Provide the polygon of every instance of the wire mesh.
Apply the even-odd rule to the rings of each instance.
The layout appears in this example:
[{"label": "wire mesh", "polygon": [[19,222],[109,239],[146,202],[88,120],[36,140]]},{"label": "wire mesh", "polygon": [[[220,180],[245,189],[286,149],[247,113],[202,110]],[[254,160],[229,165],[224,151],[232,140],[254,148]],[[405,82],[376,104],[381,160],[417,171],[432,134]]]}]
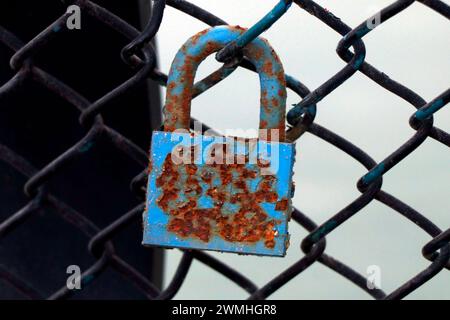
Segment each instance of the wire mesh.
[{"label": "wire mesh", "polygon": [[[322,225],[315,224],[307,214],[295,208],[292,219],[310,233],[302,240],[303,257],[260,288],[234,268],[207,253],[199,251],[185,251],[169,284],[162,290],[118,255],[114,250],[113,240],[132,222],[140,220],[144,207],[147,158],[147,153],[126,137],[105,123],[103,116],[113,101],[148,78],[162,86],[166,85],[167,75],[156,68],[156,53],[150,42],[154,38],[163,19],[164,7],[168,5],[211,26],[227,24],[212,13],[184,0],[154,0],[153,13],[142,33],[117,15],[92,1],[78,0],[65,3],[78,5],[82,11],[103,24],[112,32],[119,33],[131,42],[120,52],[110,52],[120,56],[134,73],[133,77],[91,102],[62,80],[39,67],[33,58],[54,39],[63,35],[68,14],[64,12],[59,18],[28,42],[22,42],[18,36],[0,26],[0,42],[14,52],[9,63],[15,75],[0,88],[0,96],[20,94],[23,82],[31,80],[71,104],[80,113],[79,123],[87,131],[83,138],[40,169],[33,167],[27,159],[5,145],[0,144],[0,160],[27,178],[24,188],[28,200],[20,210],[11,214],[0,226],[0,238],[5,237],[26,223],[27,218],[43,206],[50,206],[59,213],[60,218],[71,222],[90,239],[87,249],[96,260],[82,275],[82,283],[93,287],[102,273],[111,268],[119,272],[150,299],[169,299],[175,296],[188,276],[193,260],[198,261],[221,274],[247,292],[249,299],[265,299],[317,262],[322,264],[377,299],[401,299],[424,284],[437,274],[450,268],[450,229],[442,231],[426,216],[382,189],[384,175],[412,153],[427,139],[432,139],[450,148],[450,134],[433,125],[433,115],[450,101],[450,89],[428,102],[415,92],[390,78],[366,61],[363,37],[377,29],[367,27],[371,17],[355,28],[350,27],[328,10],[309,0],[281,1],[285,6],[293,5],[294,10],[305,10],[343,37],[337,48],[337,55],[347,63],[344,68],[317,88],[311,90],[291,75],[286,75],[287,87],[299,95],[301,101],[289,111],[287,118],[290,126],[286,134],[292,142],[306,133],[314,135],[339,149],[367,168],[367,173],[356,183],[361,195],[329,217]],[[379,289],[369,289],[364,276],[326,253],[326,237],[363,210],[371,201],[377,201],[394,210],[431,236],[432,240],[423,246],[422,255],[431,262],[429,266],[392,292],[386,293]],[[357,73],[361,73],[384,89],[406,101],[418,110],[411,115],[410,126],[417,132],[382,161],[378,163],[361,149],[330,130],[313,122],[320,101]],[[131,189],[143,202],[122,215],[110,224],[100,228],[85,216],[59,199],[46,189],[54,177],[72,169],[69,164],[95,149],[101,143],[107,143],[121,151],[141,167],[143,171],[131,181]],[[48,297],[43,297],[24,279],[11,273],[5,265],[0,268],[0,278],[12,285],[26,298],[65,299],[74,293],[64,285]],[[381,10],[379,16],[381,25],[408,8],[415,0],[400,0]],[[444,18],[450,19],[450,6],[439,0],[420,0],[425,10],[434,10]],[[224,62],[239,56],[239,49],[251,40],[251,36],[246,42],[231,45],[220,52],[218,59]],[[229,72],[222,72],[222,77],[211,77],[204,80],[208,86],[197,86],[195,97],[227,76]],[[264,20],[255,29],[254,38],[274,22]],[[235,60],[236,66],[254,70],[245,57]]]}]

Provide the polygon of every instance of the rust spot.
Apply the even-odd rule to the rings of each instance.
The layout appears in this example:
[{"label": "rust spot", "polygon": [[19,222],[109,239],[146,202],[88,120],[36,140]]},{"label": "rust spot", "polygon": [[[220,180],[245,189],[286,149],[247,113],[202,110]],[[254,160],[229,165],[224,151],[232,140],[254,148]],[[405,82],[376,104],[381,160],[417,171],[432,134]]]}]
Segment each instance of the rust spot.
[{"label": "rust spot", "polygon": [[198,43],[199,39],[209,31],[209,29],[206,29],[198,33],[191,38],[191,44],[195,46]]},{"label": "rust spot", "polygon": [[262,71],[264,73],[268,76],[271,77],[273,76],[273,65],[271,61],[267,61],[263,64]]},{"label": "rust spot", "polygon": [[245,51],[245,55],[250,56],[257,60],[261,60],[264,56],[264,50],[262,47],[256,46],[248,46],[244,49]]},{"label": "rust spot", "polygon": [[[281,70],[277,73],[276,77],[277,75],[277,80],[284,86],[286,85],[286,81],[284,72],[285,71]],[[282,97],[283,95],[284,97],[285,93],[283,90]]]},{"label": "rust spot", "polygon": [[[265,246],[272,249],[275,247],[275,233],[268,230],[265,234]],[[272,229],[276,226],[274,224],[270,224],[269,227],[271,227],[270,230],[274,230]]]},{"label": "rust spot", "polygon": [[189,176],[190,175],[195,175],[195,174],[197,171],[197,166],[192,164],[188,164],[187,166],[186,164],[186,170]]},{"label": "rust spot", "polygon": [[203,181],[208,184],[210,184],[212,181],[212,175],[213,177],[212,173],[206,171],[202,173],[201,177],[202,181]]},{"label": "rust spot", "polygon": [[168,90],[172,90],[175,88],[176,84],[173,82],[171,82],[167,87]]},{"label": "rust spot", "polygon": [[185,44],[183,44],[180,50],[184,53],[188,52],[187,51],[187,47],[189,47]]},{"label": "rust spot", "polygon": [[[169,217],[167,230],[174,233],[183,238],[193,238],[205,242],[209,242],[212,236],[218,236],[227,241],[232,242],[253,244],[262,240],[267,248],[274,248],[276,235],[275,227],[279,222],[271,219],[261,206],[262,202],[276,203],[279,197],[275,191],[276,177],[269,175],[260,175],[261,168],[271,165],[266,160],[253,167],[248,167],[248,156],[244,157],[247,163],[220,164],[214,163],[198,166],[192,164],[180,165],[173,163],[169,154],[164,161],[162,173],[157,179],[157,186],[163,191],[157,201],[158,205]],[[212,201],[213,206],[203,207],[198,201],[202,197],[208,196]],[[247,181],[260,177],[258,185],[254,191],[250,190]],[[226,150],[226,144],[222,144],[216,150]]]},{"label": "rust spot", "polygon": [[261,95],[261,104],[264,109],[264,112],[269,113],[271,111],[269,107],[269,101],[267,97],[267,95],[268,95],[266,90],[262,90]]},{"label": "rust spot", "polygon": [[278,92],[278,96],[283,97],[285,95],[285,91],[284,91],[281,89],[279,89]]},{"label": "rust spot", "polygon": [[152,171],[153,164],[151,160],[150,159],[149,164],[147,168],[147,176],[148,174],[149,176]]},{"label": "rust spot", "polygon": [[278,108],[279,106],[279,100],[274,97],[271,99],[271,102],[273,106]]},{"label": "rust spot", "polygon": [[260,129],[267,129],[268,125],[268,122],[265,120],[261,120],[260,123]]},{"label": "rust spot", "polygon": [[284,198],[283,199],[277,202],[275,208],[275,210],[280,211],[285,211],[288,207],[288,199]]},{"label": "rust spot", "polygon": [[270,167],[270,161],[266,159],[258,158],[257,161],[257,165],[261,168],[266,168]]}]

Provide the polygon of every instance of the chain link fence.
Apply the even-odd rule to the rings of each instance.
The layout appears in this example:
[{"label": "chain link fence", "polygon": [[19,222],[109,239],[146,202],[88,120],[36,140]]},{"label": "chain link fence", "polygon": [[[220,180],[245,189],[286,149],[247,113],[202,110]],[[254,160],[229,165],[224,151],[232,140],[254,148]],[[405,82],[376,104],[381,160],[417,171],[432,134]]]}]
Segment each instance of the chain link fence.
[{"label": "chain link fence", "polygon": [[[437,274],[450,268],[450,229],[442,231],[427,217],[382,189],[384,175],[412,153],[429,138],[450,148],[450,134],[433,125],[433,115],[450,101],[450,89],[430,101],[426,101],[413,91],[388,77],[366,60],[363,38],[370,32],[376,32],[376,26],[387,22],[416,1],[410,0],[398,0],[355,28],[349,26],[333,13],[310,0],[281,1],[278,5],[291,10],[305,10],[342,36],[336,52],[346,63],[344,68],[317,88],[309,89],[286,70],[287,87],[298,95],[300,101],[288,113],[288,138],[294,142],[304,134],[311,134],[336,147],[367,168],[367,173],[356,183],[361,195],[343,208],[339,208],[321,225],[315,224],[307,214],[295,208],[292,223],[298,223],[310,233],[302,241],[300,259],[260,288],[234,268],[205,252],[185,250],[174,275],[166,287],[161,288],[163,250],[144,249],[137,251],[115,249],[121,246],[126,230],[136,235],[133,242],[139,246],[145,195],[148,138],[152,129],[157,129],[161,123],[159,99],[150,100],[151,110],[143,132],[126,134],[131,122],[122,127],[116,120],[108,120],[112,112],[122,119],[130,117],[130,104],[125,101],[150,80],[151,84],[145,90],[153,90],[153,97],[157,97],[154,85],[164,86],[168,76],[157,69],[155,49],[152,42],[163,19],[164,7],[170,6],[211,26],[227,24],[214,14],[184,0],[154,0],[152,13],[141,33],[138,26],[128,23],[119,11],[109,11],[107,2],[79,0],[64,2],[64,6],[77,5],[83,14],[102,26],[103,33],[113,33],[127,43],[107,53],[121,59],[120,64],[110,65],[103,71],[106,78],[121,70],[122,74],[131,76],[127,80],[116,83],[98,84],[106,91],[102,95],[88,90],[83,94],[77,91],[77,81],[60,78],[57,67],[41,68],[40,64],[49,47],[56,50],[67,33],[66,23],[71,14],[63,10],[58,18],[43,28],[36,28],[31,40],[24,41],[15,31],[4,28],[0,21],[0,43],[9,50],[10,77],[0,87],[1,109],[15,108],[25,115],[31,106],[19,103],[31,86],[38,85],[37,90],[56,96],[58,102],[70,105],[73,110],[67,117],[60,117],[57,111],[46,105],[33,106],[60,125],[78,120],[76,134],[82,133],[76,141],[59,137],[60,133],[53,126],[43,144],[53,144],[52,139],[58,139],[59,147],[52,151],[57,154],[51,159],[33,160],[40,149],[14,148],[0,140],[0,159],[2,163],[2,189],[12,188],[2,201],[17,194],[19,190],[11,185],[24,181],[24,195],[18,198],[22,205],[14,212],[2,212],[0,230],[1,252],[5,251],[11,237],[32,222],[40,221],[40,232],[49,232],[45,225],[47,212],[51,211],[57,219],[65,221],[88,239],[87,245],[72,249],[89,252],[92,261],[82,274],[82,284],[88,288],[94,288],[103,282],[102,276],[113,270],[121,274],[122,278],[145,297],[152,299],[169,299],[175,296],[188,276],[193,260],[199,261],[227,278],[249,294],[249,299],[265,299],[315,263],[323,264],[376,299],[401,299],[417,289]],[[326,237],[359,213],[372,201],[377,201],[396,211],[432,237],[422,248],[422,255],[431,262],[428,267],[392,292],[387,293],[377,288],[369,289],[365,276],[358,273],[349,266],[326,253]],[[315,123],[314,119],[321,100],[357,73],[361,73],[385,89],[411,104],[416,110],[408,121],[415,132],[412,137],[382,161],[378,163],[361,149],[330,130]],[[106,148],[114,149],[123,158],[134,163],[129,172],[135,172],[135,177],[128,177],[132,193],[140,200],[122,214],[105,212],[103,221],[84,213],[77,201],[86,196],[93,202],[85,204],[87,211],[96,198],[108,197],[109,210],[117,212],[124,193],[105,195],[109,181],[94,181],[96,175],[84,177],[96,188],[73,188],[67,179],[81,161],[94,172],[98,165],[88,161],[90,154],[101,152]],[[59,283],[59,289],[53,290],[31,276],[22,276],[17,270],[25,270],[27,265],[40,261],[5,259],[0,260],[0,278],[12,288],[19,297],[38,299],[77,298],[77,291],[70,290],[64,283]],[[440,0],[422,0],[423,10],[434,10],[444,18],[450,19],[450,7]],[[86,51],[95,66],[104,55],[95,55],[98,46],[102,46],[101,39],[83,44],[80,50]],[[229,74],[219,71],[222,77],[211,75],[196,87],[196,96],[218,83]],[[224,61],[239,56],[240,45],[233,44],[221,51],[217,59]],[[255,38],[283,15],[284,11],[274,18],[273,11],[266,16],[276,20],[263,19],[255,27]],[[54,243],[69,243],[80,236],[73,233],[64,233],[44,249],[49,251]],[[38,236],[20,238],[32,249],[38,242]],[[244,57],[236,65],[251,70],[255,69]],[[7,179],[8,172],[20,173],[21,179]],[[65,200],[68,193],[76,195],[70,205]],[[151,251],[152,255],[146,260],[139,260],[138,254],[144,255]],[[43,65],[59,65],[55,60],[43,61]],[[114,172],[122,171],[119,163],[109,169]],[[90,80],[82,73],[79,85]],[[96,297],[106,297],[105,289],[99,291]],[[59,178],[64,180],[56,190],[54,184]],[[146,262],[153,271],[150,276],[146,270]],[[58,257],[57,252],[50,252],[50,256]],[[69,71],[76,74],[77,66]],[[38,134],[30,131],[28,135]]]}]

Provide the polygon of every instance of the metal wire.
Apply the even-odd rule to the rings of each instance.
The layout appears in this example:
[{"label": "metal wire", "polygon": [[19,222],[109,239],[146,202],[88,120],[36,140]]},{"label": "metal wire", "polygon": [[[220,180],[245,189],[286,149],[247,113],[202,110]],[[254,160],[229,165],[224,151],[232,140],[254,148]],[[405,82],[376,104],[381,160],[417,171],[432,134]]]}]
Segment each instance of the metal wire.
[{"label": "metal wire", "polygon": [[[238,57],[233,66],[228,64],[195,85],[194,98],[225,78],[239,66],[252,70],[253,66],[243,57],[239,57],[239,50],[282,17],[293,1],[297,10],[305,10],[342,36],[336,51],[346,64],[344,68],[316,89],[311,90],[290,75],[286,75],[287,87],[299,95],[299,102],[288,113],[288,121],[291,126],[286,133],[290,141],[295,141],[307,132],[336,147],[369,170],[356,184],[361,195],[331,216],[324,224],[317,225],[304,213],[295,208],[293,219],[309,232],[300,245],[304,256],[260,288],[238,271],[205,252],[185,251],[174,275],[167,287],[161,290],[115,253],[112,239],[132,222],[140,219],[144,206],[138,205],[103,229],[98,228],[94,223],[47,191],[46,186],[55,176],[68,169],[68,163],[93,150],[101,137],[142,166],[143,172],[133,179],[130,189],[144,200],[147,159],[146,153],[103,121],[102,114],[113,100],[149,78],[164,86],[168,77],[156,68],[156,54],[150,43],[161,25],[165,6],[168,5],[212,26],[227,23],[214,15],[184,0],[154,0],[153,16],[141,33],[124,20],[92,1],[79,0],[71,2],[81,7],[82,11],[104,24],[113,32],[118,32],[131,42],[119,53],[125,63],[136,72],[129,80],[92,103],[69,86],[34,63],[33,57],[53,39],[62,35],[67,12],[27,43],[23,43],[17,36],[0,26],[0,41],[15,52],[9,63],[16,74],[0,88],[0,97],[20,88],[23,81],[31,79],[67,101],[80,112],[80,124],[88,129],[86,135],[74,145],[42,168],[36,169],[25,158],[0,143],[0,159],[27,178],[24,190],[30,201],[0,224],[0,239],[15,231],[31,214],[42,206],[50,206],[58,212],[61,218],[73,224],[90,240],[88,250],[97,261],[82,276],[83,285],[94,285],[99,275],[109,268],[116,270],[143,292],[149,299],[170,299],[176,295],[189,273],[193,260],[199,261],[224,276],[249,293],[249,299],[265,299],[315,263],[321,263],[377,299],[401,299],[450,266],[450,229],[443,232],[421,213],[382,189],[384,175],[418,148],[426,139],[430,138],[450,147],[450,134],[433,125],[433,115],[450,102],[450,89],[428,102],[412,90],[391,79],[366,61],[363,37],[372,31],[365,21],[353,29],[330,12],[311,0],[280,1],[271,11],[242,37],[219,52],[217,60],[226,61]],[[427,268],[389,294],[377,289],[367,289],[365,278],[348,266],[327,254],[325,237],[357,214],[371,201],[378,201],[404,216],[433,238],[422,249],[423,256],[432,262]],[[357,146],[314,122],[318,103],[357,73],[361,73],[385,89],[403,99],[417,109],[411,116],[410,125],[417,132],[379,164]],[[0,277],[16,288],[25,297],[35,299],[43,298],[56,299],[66,298],[75,293],[63,286],[49,297],[43,297],[22,279],[0,266]],[[410,6],[415,0],[399,0],[380,11],[381,23],[385,23]],[[439,0],[420,0],[423,5],[450,19],[450,6]]]}]

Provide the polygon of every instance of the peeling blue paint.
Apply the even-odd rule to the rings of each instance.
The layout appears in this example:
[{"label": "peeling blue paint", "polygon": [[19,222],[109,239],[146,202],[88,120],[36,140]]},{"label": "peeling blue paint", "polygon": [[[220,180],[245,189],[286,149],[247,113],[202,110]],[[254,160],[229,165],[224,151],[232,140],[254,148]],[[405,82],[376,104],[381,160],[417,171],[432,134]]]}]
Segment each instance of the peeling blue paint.
[{"label": "peeling blue paint", "polygon": [[292,4],[292,1],[281,0],[271,11],[253,26],[246,32],[236,40],[236,44],[240,47],[243,47],[249,43],[265,31],[277,21],[281,16],[285,14]]},{"label": "peeling blue paint", "polygon": [[80,152],[84,153],[88,151],[94,146],[94,142],[92,141],[88,141],[88,142],[82,145],[79,150],[80,150]]},{"label": "peeling blue paint", "polygon": [[444,106],[445,104],[443,99],[439,99],[427,107],[419,109],[415,114],[415,117],[419,120],[423,120],[427,118],[436,112]]},{"label": "peeling blue paint", "polygon": [[362,182],[366,185],[370,184],[371,183],[381,176],[384,172],[385,168],[385,164],[384,163],[380,163],[375,167],[368,173],[362,178]]}]

